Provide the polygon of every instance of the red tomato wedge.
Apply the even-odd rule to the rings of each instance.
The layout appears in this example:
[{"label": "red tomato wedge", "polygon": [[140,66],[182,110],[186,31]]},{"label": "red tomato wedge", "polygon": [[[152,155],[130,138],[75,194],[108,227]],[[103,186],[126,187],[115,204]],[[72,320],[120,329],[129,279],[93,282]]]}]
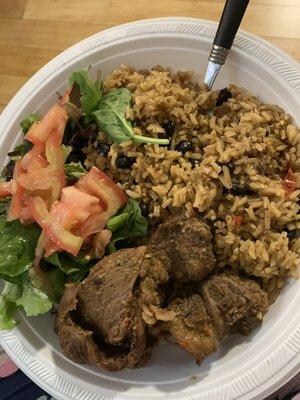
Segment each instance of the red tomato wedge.
[{"label": "red tomato wedge", "polygon": [[36,145],[40,145],[43,144],[52,132],[55,131],[59,134],[57,135],[62,138],[67,120],[68,115],[65,109],[56,103],[43,118],[40,122],[33,124],[29,131],[25,136],[25,139],[31,142]]},{"label": "red tomato wedge", "polygon": [[45,143],[45,150],[46,158],[52,168],[56,170],[64,167],[64,161],[63,154],[61,150],[62,139],[62,135],[58,132],[56,131],[52,131],[50,135],[47,139]]},{"label": "red tomato wedge", "polygon": [[[64,228],[61,223],[63,218],[67,218],[60,212],[66,212],[59,207],[58,206],[59,202],[53,203],[52,207],[53,211],[53,215],[48,211],[45,203],[43,199],[37,196],[32,198],[28,199],[28,203],[32,214],[36,222],[40,225],[44,232],[47,238],[54,242],[59,248],[64,250],[70,253],[75,256],[77,256],[83,242],[82,238],[74,235],[67,229]],[[69,218],[74,216],[74,211],[70,211]],[[60,216],[61,220],[58,220]],[[71,222],[73,225],[74,221]]]},{"label": "red tomato wedge", "polygon": [[41,146],[34,146],[28,153],[24,155],[21,161],[21,166],[24,170],[28,172],[36,170],[37,168],[46,167],[48,164],[44,156],[45,146],[43,145],[39,145]]},{"label": "red tomato wedge", "polygon": [[87,219],[89,215],[88,211],[81,209],[74,205],[60,201],[55,201],[52,206],[50,213],[55,223],[56,223],[65,229],[70,230],[76,227],[81,223]]},{"label": "red tomato wedge", "polygon": [[283,187],[285,191],[287,196],[288,196],[295,190],[297,181],[296,176],[291,168],[288,168],[288,170],[284,179],[283,183]]},{"label": "red tomato wedge", "polygon": [[45,256],[48,257],[55,253],[56,252],[60,250],[58,246],[51,240],[48,237],[44,245]]},{"label": "red tomato wedge", "polygon": [[107,216],[107,214],[102,212],[102,213],[89,216],[81,225],[78,230],[76,228],[76,233],[82,237],[84,239],[85,239],[91,235],[92,235],[101,231],[104,229],[110,217]]},{"label": "red tomato wedge", "polygon": [[11,182],[0,182],[0,198],[5,198],[10,196],[11,194]]},{"label": "red tomato wedge", "polygon": [[84,222],[80,228],[80,235],[85,238],[104,229],[108,221],[120,208],[126,204],[127,200],[127,196],[118,185],[103,172],[96,167],[92,167],[90,171],[86,174],[77,182],[76,187],[81,190],[90,194],[98,198],[103,212],[99,214],[92,215]]},{"label": "red tomato wedge", "polygon": [[90,194],[97,197],[104,212],[108,214],[114,215],[120,208],[126,204],[127,200],[127,196],[118,185],[103,172],[96,167],[92,167],[90,171],[86,174],[77,182],[76,187],[81,190]]},{"label": "red tomato wedge", "polygon": [[89,215],[94,214],[101,213],[102,210],[100,206],[98,198],[89,194],[78,189],[74,186],[69,186],[62,189],[61,202],[75,206],[82,210],[88,211]]},{"label": "red tomato wedge", "polygon": [[52,188],[53,184],[53,181],[56,177],[56,173],[51,170],[49,166],[45,168],[40,168],[35,170],[30,173],[25,173],[21,175],[16,179],[19,184],[25,189],[29,191],[40,190],[46,190]]}]

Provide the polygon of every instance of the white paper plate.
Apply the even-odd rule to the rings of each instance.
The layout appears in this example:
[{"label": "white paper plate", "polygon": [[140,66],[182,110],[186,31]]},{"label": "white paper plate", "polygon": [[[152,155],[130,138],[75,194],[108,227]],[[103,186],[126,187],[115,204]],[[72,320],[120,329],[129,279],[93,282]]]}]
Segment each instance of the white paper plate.
[{"label": "white paper plate", "polygon": [[[56,336],[53,331],[53,321],[50,315],[37,318],[25,318],[20,315],[21,323],[11,332],[1,332],[0,340],[3,347],[26,374],[41,387],[58,399],[71,400],[171,399],[201,400],[261,399],[279,387],[300,370],[300,281],[289,284],[272,307],[261,328],[255,331],[250,337],[232,336],[223,344],[219,352],[208,359],[199,368],[181,349],[162,343],[155,351],[148,367],[138,370],[128,370],[117,373],[108,373],[84,366],[75,365],[61,354]],[[144,68],[159,64],[179,69],[192,69],[204,73],[216,24],[207,21],[183,18],[169,18],[143,21],[117,27],[95,35],[70,48],[54,59],[29,80],[8,105],[0,117],[0,127],[1,163],[20,135],[19,122],[27,113],[37,111],[43,114],[56,100],[56,91],[62,92],[72,71],[91,65],[102,70],[104,75],[122,63]],[[237,38],[228,60],[216,84],[220,89],[230,82],[246,87],[266,101],[283,106],[300,124],[300,73],[298,64],[269,43],[242,32]]]}]

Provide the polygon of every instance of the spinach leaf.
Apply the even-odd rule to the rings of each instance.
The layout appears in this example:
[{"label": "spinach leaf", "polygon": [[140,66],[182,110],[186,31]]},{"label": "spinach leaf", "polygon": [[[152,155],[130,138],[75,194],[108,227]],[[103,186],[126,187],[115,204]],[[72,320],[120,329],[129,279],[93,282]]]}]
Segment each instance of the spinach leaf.
[{"label": "spinach leaf", "polygon": [[100,129],[107,134],[114,143],[121,143],[130,140],[143,143],[169,144],[169,139],[161,139],[136,135],[134,134],[131,122],[127,120],[125,114],[127,108],[131,105],[132,99],[132,93],[126,88],[121,88],[119,89],[113,89],[102,97],[99,103],[98,110],[93,113],[97,120]]},{"label": "spinach leaf", "polygon": [[65,287],[66,279],[66,275],[60,268],[56,268],[54,267],[48,271],[44,272],[46,278],[50,284],[52,291],[50,298],[53,302],[58,302],[61,296],[63,295]]},{"label": "spinach leaf", "polygon": [[81,90],[79,84],[76,82],[74,82],[71,89],[69,96],[69,102],[71,103],[78,108],[80,108],[81,102],[80,104],[81,96]]},{"label": "spinach leaf", "polygon": [[10,198],[5,198],[7,199],[0,199],[0,217],[1,219],[5,219],[6,217],[6,213],[8,208],[10,204]]},{"label": "spinach leaf", "polygon": [[119,246],[125,246],[131,243],[134,238],[138,237],[142,237],[147,235],[147,221],[142,215],[140,207],[138,201],[130,197],[125,207],[115,216],[110,219],[107,225],[107,229],[112,230],[112,236],[111,241],[108,247],[110,253],[116,252],[116,244],[118,243]]},{"label": "spinach leaf", "polygon": [[16,321],[12,318],[17,308],[17,301],[20,297],[22,293],[21,289],[18,285],[8,282],[6,282],[0,298],[0,330],[10,330],[16,325]]},{"label": "spinach leaf", "polygon": [[6,222],[4,218],[0,218],[0,273],[2,276],[15,277],[27,270],[31,267],[35,254],[35,250],[40,232],[39,228],[34,224],[26,226],[22,225],[19,220],[11,222]]},{"label": "spinach leaf", "polygon": [[75,257],[68,253],[63,252],[59,253],[55,252],[57,253],[54,253],[50,256],[44,259],[47,261],[47,262],[60,268],[66,275],[70,275],[81,270],[82,269],[86,270],[89,263],[89,261],[85,259],[85,257],[84,256],[80,254],[76,257]]},{"label": "spinach leaf", "polygon": [[23,141],[20,145],[16,146],[16,147],[13,151],[8,153],[9,158],[14,161],[15,161],[22,157],[32,149],[33,145],[32,143],[26,140],[23,140]]},{"label": "spinach leaf", "polygon": [[77,180],[80,178],[87,172],[80,161],[76,163],[72,162],[68,164],[65,164],[65,173],[68,179],[71,180]]},{"label": "spinach leaf", "polygon": [[24,135],[25,134],[26,134],[33,124],[35,122],[37,122],[41,120],[41,117],[37,114],[31,114],[23,120],[20,124]]},{"label": "spinach leaf", "polygon": [[59,253],[54,253],[49,257],[44,259],[49,263],[56,266],[67,275],[67,281],[76,283],[82,281],[87,275],[92,267],[96,264],[97,260],[92,260],[90,261],[86,259],[84,255],[79,253],[77,257],[75,257],[70,254],[63,252]]},{"label": "spinach leaf", "polygon": [[80,101],[83,111],[86,116],[90,116],[93,112],[97,110],[102,95],[98,83],[91,80],[88,74],[88,70],[82,70],[73,73],[69,79],[70,86],[76,83],[79,87],[81,92],[81,96]]}]

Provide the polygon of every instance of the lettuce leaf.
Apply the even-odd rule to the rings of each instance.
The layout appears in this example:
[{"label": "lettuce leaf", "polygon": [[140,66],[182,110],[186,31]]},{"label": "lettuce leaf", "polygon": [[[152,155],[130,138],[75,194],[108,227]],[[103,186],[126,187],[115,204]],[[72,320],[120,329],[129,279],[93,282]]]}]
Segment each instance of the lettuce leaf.
[{"label": "lettuce leaf", "polygon": [[21,284],[15,284],[10,282],[6,282],[0,298],[0,330],[11,329],[17,324],[16,320],[14,319],[14,315],[18,308],[23,308],[27,316],[36,316],[40,314],[44,314],[52,308],[52,302],[46,293],[42,290],[37,288],[33,285],[27,272],[21,275]]},{"label": "lettuce leaf", "polygon": [[33,124],[35,122],[37,122],[41,120],[41,117],[37,114],[30,114],[20,123],[22,130],[23,134],[26,134]]},{"label": "lettuce leaf", "polygon": [[27,316],[36,316],[40,314],[44,314],[48,312],[52,307],[52,302],[48,296],[45,292],[33,286],[29,279],[24,278],[22,294],[16,301],[16,306],[22,306]]},{"label": "lettuce leaf", "polygon": [[10,277],[15,277],[26,271],[31,267],[35,254],[35,250],[40,233],[40,229],[34,224],[26,226],[22,225],[19,220],[11,222],[6,222],[2,215],[0,219],[0,273],[3,278],[5,276]]},{"label": "lettuce leaf", "polygon": [[13,318],[15,312],[17,308],[17,301],[20,297],[22,292],[21,288],[17,285],[9,282],[6,282],[0,298],[0,330],[9,330],[13,328],[16,324],[16,322]]},{"label": "lettuce leaf", "polygon": [[116,244],[118,244],[118,247],[123,247],[129,245],[134,239],[138,237],[142,237],[147,235],[147,223],[146,219],[142,215],[140,207],[138,201],[130,197],[125,207],[115,216],[110,219],[107,225],[107,229],[108,229],[112,232],[112,236],[111,241],[108,247],[109,253],[112,253],[116,251]]},{"label": "lettuce leaf", "polygon": [[87,172],[83,166],[81,162],[76,162],[78,163],[72,162],[68,164],[65,164],[65,173],[67,177],[68,180],[77,180],[80,178]]}]

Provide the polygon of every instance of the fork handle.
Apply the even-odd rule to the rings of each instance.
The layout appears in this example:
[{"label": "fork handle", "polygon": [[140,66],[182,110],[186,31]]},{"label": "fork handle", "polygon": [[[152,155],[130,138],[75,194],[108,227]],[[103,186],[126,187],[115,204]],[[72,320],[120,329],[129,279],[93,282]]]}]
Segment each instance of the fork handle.
[{"label": "fork handle", "polygon": [[230,50],[239,27],[249,2],[249,0],[227,0],[225,5],[223,11],[221,18],[215,38],[213,44],[220,47]]}]

